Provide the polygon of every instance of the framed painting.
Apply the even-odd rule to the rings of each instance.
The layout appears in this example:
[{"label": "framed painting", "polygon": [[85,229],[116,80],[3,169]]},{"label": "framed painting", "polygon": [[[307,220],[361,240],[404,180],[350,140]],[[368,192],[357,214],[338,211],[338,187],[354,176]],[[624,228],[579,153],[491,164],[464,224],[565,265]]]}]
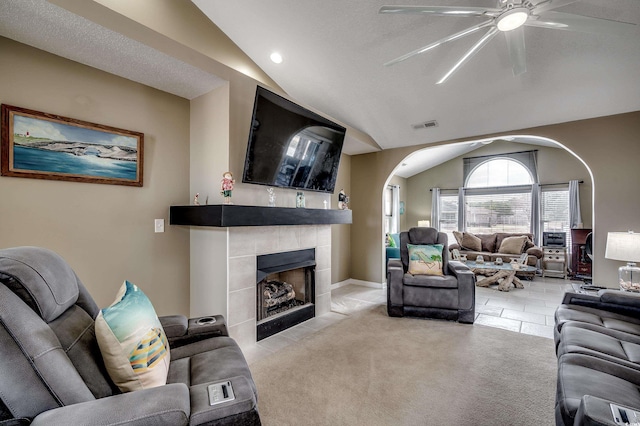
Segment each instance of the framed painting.
[{"label": "framed painting", "polygon": [[0,138],[1,176],[7,176],[68,181],[136,186],[141,187],[143,183],[143,160],[144,134],[18,107],[2,104],[0,110],[2,127]]}]

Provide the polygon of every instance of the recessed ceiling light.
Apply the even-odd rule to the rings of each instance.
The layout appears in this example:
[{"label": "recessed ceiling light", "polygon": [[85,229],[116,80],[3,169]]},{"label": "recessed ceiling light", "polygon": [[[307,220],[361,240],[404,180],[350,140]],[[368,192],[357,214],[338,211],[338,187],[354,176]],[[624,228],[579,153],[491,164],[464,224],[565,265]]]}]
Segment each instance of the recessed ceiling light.
[{"label": "recessed ceiling light", "polygon": [[274,63],[278,64],[282,63],[283,59],[282,55],[277,52],[273,52],[270,56],[270,58]]}]

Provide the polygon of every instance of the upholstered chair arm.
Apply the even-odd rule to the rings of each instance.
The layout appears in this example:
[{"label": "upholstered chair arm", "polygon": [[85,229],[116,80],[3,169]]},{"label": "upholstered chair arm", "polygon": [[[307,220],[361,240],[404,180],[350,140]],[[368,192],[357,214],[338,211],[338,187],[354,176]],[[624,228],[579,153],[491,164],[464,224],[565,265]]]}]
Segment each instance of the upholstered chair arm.
[{"label": "upholstered chair arm", "polygon": [[595,295],[582,294],[569,292],[565,293],[562,304],[571,304],[594,308],[629,316],[640,318],[640,293],[625,292],[616,290],[601,290]]},{"label": "upholstered chair arm", "polygon": [[84,424],[149,426],[156,425],[187,425],[191,414],[189,390],[185,384],[171,384],[148,389],[126,393],[62,407],[44,412],[37,416],[32,422],[32,426],[45,425],[75,425]]},{"label": "upholstered chair arm", "polygon": [[403,299],[403,279],[404,271],[402,263],[400,259],[392,259],[388,261],[387,272],[388,312],[390,316],[400,316],[404,304]]},{"label": "upholstered chair arm", "polygon": [[392,259],[391,258],[388,262],[388,268],[400,268],[402,271],[403,267],[401,260],[402,259],[396,258]]},{"label": "upholstered chair arm", "polygon": [[188,320],[186,316],[182,315],[171,315],[169,316],[163,316],[159,317],[160,322],[167,337],[169,339],[176,337],[184,336],[187,332],[188,326]]},{"label": "upholstered chair arm", "polygon": [[463,263],[459,261],[450,261],[448,269],[450,274],[455,275],[458,282],[458,308],[460,312],[465,312],[464,317],[459,318],[460,323],[461,322],[473,323],[475,318],[475,294],[476,278],[474,273]]},{"label": "upholstered chair arm", "polygon": [[453,251],[455,249],[461,250],[461,248],[459,244],[455,243],[451,244],[448,247],[449,252]]},{"label": "upholstered chair arm", "polygon": [[537,246],[533,246],[526,250],[526,253],[531,256],[535,256],[536,258],[540,259],[542,258],[544,254],[543,250],[539,247]]},{"label": "upholstered chair arm", "polygon": [[[451,275],[455,275],[457,274],[453,271],[470,271],[469,267],[464,263],[460,261],[454,260],[450,260],[448,263],[448,267],[449,269],[448,274]],[[446,270],[445,273],[447,274]]]},{"label": "upholstered chair arm", "polygon": [[640,293],[621,291],[610,289],[612,290],[601,290],[598,292],[598,296],[601,302],[606,303],[615,304],[617,305],[634,307],[640,310]]},{"label": "upholstered chair arm", "polygon": [[170,347],[178,347],[213,337],[222,336],[228,336],[228,332],[225,319],[222,315],[208,316],[188,319],[180,315],[174,315],[172,316],[164,316],[159,318],[169,342]]},{"label": "upholstered chair arm", "polygon": [[619,404],[614,401],[607,400],[589,395],[584,395],[581,400],[578,410],[575,417],[574,425],[591,426],[597,426],[611,424],[616,424],[612,418],[612,408],[610,404],[613,403],[627,410],[640,411],[640,408],[634,407],[628,407],[623,404]]}]

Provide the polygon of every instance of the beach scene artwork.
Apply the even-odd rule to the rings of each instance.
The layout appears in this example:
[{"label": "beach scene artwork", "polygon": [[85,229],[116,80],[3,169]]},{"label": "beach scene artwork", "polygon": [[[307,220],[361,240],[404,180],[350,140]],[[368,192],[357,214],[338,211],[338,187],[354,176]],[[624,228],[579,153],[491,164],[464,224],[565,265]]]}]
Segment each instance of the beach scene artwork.
[{"label": "beach scene artwork", "polygon": [[[42,117],[16,111],[7,114],[10,132],[7,151],[9,159],[8,168],[3,163],[3,176],[7,168],[9,173],[5,175],[79,181],[97,183],[107,183],[142,186],[141,162],[142,158],[142,134],[55,116],[55,120],[46,114]],[[5,115],[3,110],[3,123]]]}]

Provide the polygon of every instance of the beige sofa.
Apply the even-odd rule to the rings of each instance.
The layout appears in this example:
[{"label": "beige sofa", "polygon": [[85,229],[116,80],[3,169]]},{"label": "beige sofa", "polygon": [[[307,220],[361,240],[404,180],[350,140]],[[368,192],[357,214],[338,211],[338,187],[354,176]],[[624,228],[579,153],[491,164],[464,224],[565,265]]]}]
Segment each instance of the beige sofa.
[{"label": "beige sofa", "polygon": [[541,248],[533,244],[533,235],[529,233],[506,233],[476,234],[454,231],[454,236],[458,242],[449,246],[449,250],[458,249],[461,254],[465,254],[469,260],[475,260],[478,255],[482,255],[485,261],[494,261],[499,257],[505,262],[510,262],[512,258],[519,259],[522,253],[527,253],[527,265],[535,267],[539,259],[543,258],[543,252]]}]

